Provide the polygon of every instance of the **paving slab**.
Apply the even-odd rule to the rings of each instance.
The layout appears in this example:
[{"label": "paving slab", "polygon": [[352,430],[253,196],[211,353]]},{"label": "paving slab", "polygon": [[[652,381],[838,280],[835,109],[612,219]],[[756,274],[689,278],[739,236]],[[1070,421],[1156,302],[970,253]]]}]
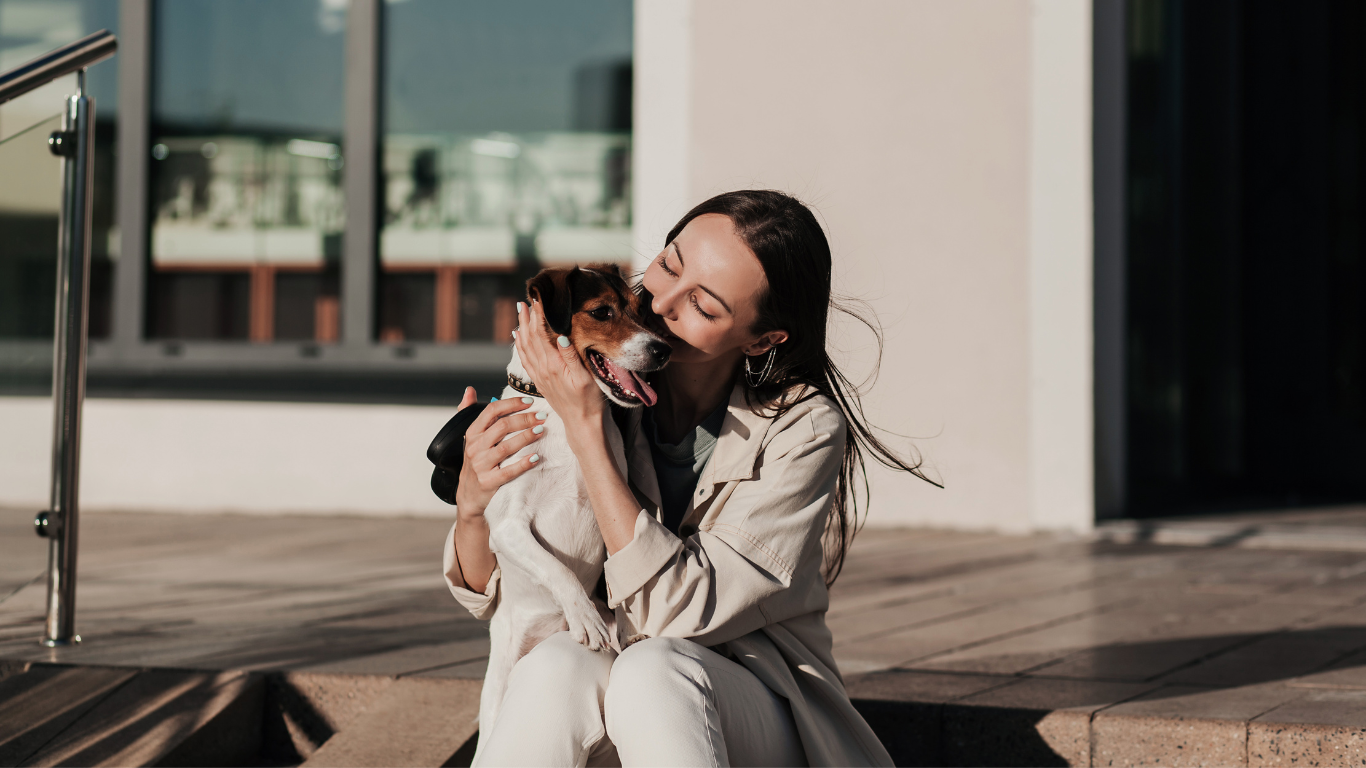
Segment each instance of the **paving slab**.
[{"label": "paving slab", "polygon": [[1260,638],[1161,677],[1164,683],[1229,687],[1296,678],[1326,667],[1354,651],[1366,648],[1366,628],[1308,628],[1289,630]]},{"label": "paving slab", "polygon": [[1344,690],[1366,690],[1366,649],[1347,655],[1313,673],[1292,678],[1286,683],[1292,687],[1311,689]]},{"label": "paving slab", "polygon": [[900,670],[891,670],[857,676],[850,681],[847,690],[856,707],[893,756],[899,766],[937,766],[952,762],[941,746],[943,704],[986,690],[1015,682],[1012,678],[996,676],[951,675]]},{"label": "paving slab", "polygon": [[477,680],[483,680],[487,666],[487,658],[481,658],[461,663],[421,671],[411,674],[416,677],[423,677],[464,680],[468,679]]},{"label": "paving slab", "polygon": [[1366,763],[1366,691],[1314,691],[1305,696],[1282,705],[1256,718],[1248,726],[1248,760],[1251,765],[1275,766],[1360,766]]},{"label": "paving slab", "polygon": [[1249,721],[1293,699],[1302,697],[1304,693],[1281,684],[1265,684],[1229,689],[1214,689],[1183,686],[1164,686],[1134,699],[1096,712],[1091,723],[1093,765],[1141,766],[1248,766],[1247,735]]},{"label": "paving slab", "polygon": [[327,741],[301,765],[311,768],[319,766],[342,768],[378,766],[442,766],[448,764],[477,731],[480,682],[409,678],[396,682],[340,732]]},{"label": "paving slab", "polygon": [[1089,766],[1091,755],[1091,716],[1098,710],[1141,695],[1155,689],[1153,685],[1027,678],[964,697],[944,706],[942,714],[942,737],[958,765],[987,766],[1031,766],[1050,765]]},{"label": "paving slab", "polygon": [[431,670],[450,667],[487,657],[489,652],[489,641],[486,636],[468,640],[430,645],[409,647],[377,654],[358,656],[316,664],[297,666],[298,671],[346,674],[400,676],[411,675]]},{"label": "paving slab", "polygon": [[171,765],[244,763],[253,760],[260,750],[260,715],[264,684],[259,677],[237,672],[208,673],[150,670],[138,672],[23,762],[32,766],[91,765],[152,765],[164,762]]},{"label": "paving slab", "polygon": [[64,668],[38,665],[0,681],[0,765],[23,765],[45,745],[105,698],[136,675],[136,670],[109,668]]},{"label": "paving slab", "polygon": [[1256,514],[1183,517],[1158,520],[1120,520],[1103,522],[1097,526],[1096,537],[1101,540],[1129,543],[1138,542],[1201,547],[1232,547],[1258,549],[1348,551],[1366,551],[1366,507],[1359,505],[1341,507]]},{"label": "paving slab", "polygon": [[[1126,605],[1120,610],[1100,611],[1076,616],[1073,620],[1054,624],[917,663],[922,668],[1013,674],[1034,670],[1055,677],[1078,677],[1086,679],[1144,680],[1239,641],[1220,636],[1208,637],[1186,627],[1193,617],[1203,617],[1216,610],[1249,602],[1246,597],[1221,595],[1184,595],[1176,599],[1148,598],[1142,589],[1136,592],[1141,601]],[[1179,635],[1196,636],[1196,642],[1173,642]]]}]

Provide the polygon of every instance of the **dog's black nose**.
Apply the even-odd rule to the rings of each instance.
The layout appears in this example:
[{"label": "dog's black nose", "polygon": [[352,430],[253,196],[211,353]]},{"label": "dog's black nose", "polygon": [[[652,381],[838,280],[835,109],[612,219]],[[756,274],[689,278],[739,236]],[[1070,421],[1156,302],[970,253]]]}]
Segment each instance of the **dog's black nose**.
[{"label": "dog's black nose", "polygon": [[647,350],[651,358],[659,367],[663,367],[668,361],[672,350],[667,344],[659,341],[649,342]]}]

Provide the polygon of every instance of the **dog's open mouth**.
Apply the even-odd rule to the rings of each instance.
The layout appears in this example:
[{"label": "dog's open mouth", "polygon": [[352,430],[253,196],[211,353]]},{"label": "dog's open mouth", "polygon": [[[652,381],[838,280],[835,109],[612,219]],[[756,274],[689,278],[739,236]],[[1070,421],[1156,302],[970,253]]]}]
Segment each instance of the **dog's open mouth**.
[{"label": "dog's open mouth", "polygon": [[648,407],[657,403],[657,395],[638,372],[626,369],[616,365],[604,356],[590,349],[586,353],[593,373],[611,389],[613,395],[624,402],[637,401]]}]

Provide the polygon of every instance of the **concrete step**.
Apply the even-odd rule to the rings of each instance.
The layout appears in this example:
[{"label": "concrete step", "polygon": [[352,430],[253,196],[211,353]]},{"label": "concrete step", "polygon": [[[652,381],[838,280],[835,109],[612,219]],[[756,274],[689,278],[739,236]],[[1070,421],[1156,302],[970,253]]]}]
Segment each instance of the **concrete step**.
[{"label": "concrete step", "polygon": [[324,743],[303,763],[304,767],[366,768],[370,766],[437,767],[459,763],[457,755],[476,733],[481,683],[477,681],[417,678],[401,678],[391,685],[342,730]]},{"label": "concrete step", "polygon": [[[0,677],[0,765],[179,765],[428,766],[468,765],[476,739],[479,680],[456,677],[359,675],[292,672],[252,673],[34,665]],[[900,766],[1087,765],[1345,766],[1366,764],[1366,675],[1355,656],[1328,670],[1270,682],[1222,686],[898,669],[850,677],[848,688],[854,702]]]},{"label": "concrete step", "polygon": [[0,681],[0,764],[29,766],[238,765],[254,762],[261,748],[261,714],[265,683],[261,676],[244,673],[58,666],[37,664]]},{"label": "concrete step", "polygon": [[852,677],[848,687],[855,704],[900,766],[1305,766],[1360,766],[1366,763],[1366,689],[1341,687],[1317,676],[1252,685],[1217,687],[897,670]]},{"label": "concrete step", "polygon": [[0,766],[182,766],[267,765],[436,767],[469,762],[474,744],[481,682],[477,679],[298,673],[249,673],[33,664],[0,666]]},{"label": "concrete step", "polygon": [[1323,515],[1305,520],[1298,519],[1296,515],[1238,516],[1226,518],[1215,517],[1104,521],[1096,525],[1095,540],[1122,544],[1142,543],[1180,546],[1339,552],[1366,552],[1366,525],[1361,525],[1362,514],[1355,514],[1348,518],[1336,519]]}]

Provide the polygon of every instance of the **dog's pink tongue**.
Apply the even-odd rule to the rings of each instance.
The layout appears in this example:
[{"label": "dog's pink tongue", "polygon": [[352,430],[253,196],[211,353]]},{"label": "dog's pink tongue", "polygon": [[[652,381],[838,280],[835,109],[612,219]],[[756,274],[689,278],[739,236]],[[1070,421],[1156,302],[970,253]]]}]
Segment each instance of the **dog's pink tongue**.
[{"label": "dog's pink tongue", "polygon": [[603,357],[602,359],[606,367],[622,386],[640,399],[646,407],[653,406],[657,401],[657,396],[653,389],[639,376],[634,372],[615,365],[610,359]]}]

